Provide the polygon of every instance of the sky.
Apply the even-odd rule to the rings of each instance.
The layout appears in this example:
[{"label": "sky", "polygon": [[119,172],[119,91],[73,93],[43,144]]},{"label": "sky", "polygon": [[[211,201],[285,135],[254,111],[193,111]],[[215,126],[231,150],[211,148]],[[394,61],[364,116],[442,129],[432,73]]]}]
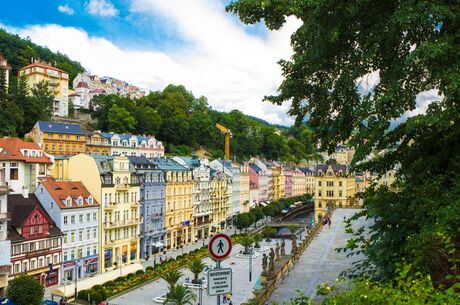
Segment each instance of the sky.
[{"label": "sky", "polygon": [[244,25],[232,14],[225,12],[226,0],[42,0],[2,1],[0,16],[0,27],[24,37],[29,37],[35,43],[49,47],[52,51],[59,51],[78,61],[91,73],[118,78],[148,90],[161,90],[169,84],[182,84],[196,96],[205,95],[213,109],[224,111],[236,109],[275,124],[292,125],[295,119],[287,115],[289,103],[278,106],[262,101],[265,95],[274,94],[282,80],[281,70],[277,62],[281,59],[288,59],[292,53],[289,36],[300,26],[300,21],[291,18],[280,31],[271,32],[262,24]]}]

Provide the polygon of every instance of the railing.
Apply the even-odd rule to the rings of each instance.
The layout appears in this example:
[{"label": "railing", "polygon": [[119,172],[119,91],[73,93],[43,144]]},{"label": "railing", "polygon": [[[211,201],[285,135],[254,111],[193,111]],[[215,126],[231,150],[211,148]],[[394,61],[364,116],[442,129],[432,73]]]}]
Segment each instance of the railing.
[{"label": "railing", "polygon": [[115,189],[121,191],[127,191],[129,189],[130,185],[126,183],[120,183],[115,185]]}]

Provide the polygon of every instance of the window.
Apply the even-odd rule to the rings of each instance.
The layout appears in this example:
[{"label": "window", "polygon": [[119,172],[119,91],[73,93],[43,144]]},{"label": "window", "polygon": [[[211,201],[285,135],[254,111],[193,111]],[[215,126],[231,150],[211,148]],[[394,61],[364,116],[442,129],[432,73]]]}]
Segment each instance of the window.
[{"label": "window", "polygon": [[18,174],[18,163],[16,162],[11,162],[10,165],[10,180],[17,180],[19,179]]},{"label": "window", "polygon": [[97,221],[97,214],[95,211],[93,214],[93,221]]},{"label": "window", "polygon": [[77,203],[79,206],[82,206],[83,202],[83,199],[82,198],[78,198]]},{"label": "window", "polygon": [[30,244],[30,251],[35,251],[36,249],[36,244],[37,243],[33,242],[31,243]]},{"label": "window", "polygon": [[75,232],[71,232],[71,242],[75,242]]},{"label": "window", "polygon": [[12,248],[13,255],[16,255],[21,253],[21,246],[19,245],[14,245]]},{"label": "window", "polygon": [[53,242],[53,247],[55,247],[59,246],[60,242],[60,239],[59,238],[55,238],[54,240],[53,238],[52,244]]},{"label": "window", "polygon": [[79,222],[82,223],[84,222],[84,219],[83,214],[80,214],[79,217]]},{"label": "window", "polygon": [[29,270],[28,267],[28,262],[23,262],[23,271],[26,272]]},{"label": "window", "polygon": [[95,228],[93,228],[93,238],[96,239],[97,237],[97,229]]},{"label": "window", "polygon": [[93,204],[93,198],[91,197],[88,198],[88,203],[91,204]]},{"label": "window", "polygon": [[322,185],[321,181],[318,181],[318,186],[321,187],[322,186],[321,183]]},{"label": "window", "polygon": [[30,263],[30,269],[33,270],[36,268],[36,260],[31,260]]},{"label": "window", "polygon": [[339,197],[342,197],[342,191],[339,191]]},{"label": "window", "polygon": [[46,165],[44,164],[40,164],[39,167],[39,175],[45,175],[46,173]]},{"label": "window", "polygon": [[339,181],[339,187],[342,187],[342,181]]},{"label": "window", "polygon": [[86,215],[86,221],[89,222],[91,221],[91,215],[92,214],[88,213]]},{"label": "window", "polygon": [[90,235],[90,231],[88,228],[86,231],[86,238],[88,241],[91,237]]},{"label": "window", "polygon": [[69,198],[70,199],[66,199],[66,205],[67,207],[71,206],[71,199]]},{"label": "window", "polygon": [[334,192],[332,191],[327,191],[327,197],[334,197]]},{"label": "window", "polygon": [[320,202],[318,202],[318,207],[321,208],[322,207],[322,203]]},{"label": "window", "polygon": [[71,224],[75,224],[75,215],[72,215],[71,218]]},{"label": "window", "polygon": [[320,191],[318,191],[318,196],[321,197],[322,196],[322,192]]},{"label": "window", "polygon": [[78,240],[81,241],[83,240],[83,230],[79,230],[79,233]]},{"label": "window", "polygon": [[82,257],[82,250],[80,247],[77,251],[77,257],[80,258]]},{"label": "window", "polygon": [[38,228],[38,234],[42,234],[43,232],[43,230],[42,225],[39,225]]},{"label": "window", "polygon": [[43,258],[39,258],[38,264],[38,268],[42,268],[43,266],[43,261],[44,263]]},{"label": "window", "polygon": [[30,235],[34,235],[35,233],[35,226],[34,228],[33,226],[29,228],[30,232],[29,230]]},{"label": "window", "polygon": [[[54,202],[50,202],[50,209],[53,209],[54,205]],[[43,189],[41,189],[41,192],[43,192]]]},{"label": "window", "polygon": [[332,181],[327,181],[327,186],[329,187],[333,187],[334,186],[334,182]]},{"label": "window", "polygon": [[93,246],[93,255],[96,255],[97,253],[97,246]]},{"label": "window", "polygon": [[64,244],[66,244],[68,239],[67,234],[64,234],[63,239]]},{"label": "window", "polygon": [[64,216],[63,221],[64,225],[67,225],[68,223],[68,216]]}]

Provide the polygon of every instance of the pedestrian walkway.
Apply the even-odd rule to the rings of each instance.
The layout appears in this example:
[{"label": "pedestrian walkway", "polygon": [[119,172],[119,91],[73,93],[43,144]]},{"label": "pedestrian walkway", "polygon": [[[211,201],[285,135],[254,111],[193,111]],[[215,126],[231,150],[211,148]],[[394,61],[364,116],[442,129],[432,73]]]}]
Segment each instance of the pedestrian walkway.
[{"label": "pedestrian walkway", "polygon": [[[346,242],[352,235],[345,233],[345,228],[344,217],[348,218],[358,212],[358,209],[336,209],[332,215],[330,228],[326,225],[318,235],[311,243],[302,255],[297,263],[286,277],[281,285],[275,290],[270,299],[270,304],[275,302],[281,304],[296,296],[299,293],[295,290],[301,290],[306,296],[315,297],[317,285],[325,282],[334,283],[340,273],[352,267],[352,262],[361,259],[361,256],[355,256],[347,258],[345,252],[337,253],[334,249],[346,246]],[[352,224],[355,227],[359,227],[365,224],[365,219],[361,218]]]}]

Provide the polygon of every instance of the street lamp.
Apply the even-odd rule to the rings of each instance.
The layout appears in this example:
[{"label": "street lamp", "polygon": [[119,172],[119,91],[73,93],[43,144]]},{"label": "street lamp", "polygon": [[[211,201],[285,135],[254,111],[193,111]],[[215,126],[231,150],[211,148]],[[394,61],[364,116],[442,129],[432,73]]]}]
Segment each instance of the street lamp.
[{"label": "street lamp", "polygon": [[252,282],[252,264],[253,252],[254,248],[252,244],[249,249],[250,250],[249,265],[249,282]]}]

